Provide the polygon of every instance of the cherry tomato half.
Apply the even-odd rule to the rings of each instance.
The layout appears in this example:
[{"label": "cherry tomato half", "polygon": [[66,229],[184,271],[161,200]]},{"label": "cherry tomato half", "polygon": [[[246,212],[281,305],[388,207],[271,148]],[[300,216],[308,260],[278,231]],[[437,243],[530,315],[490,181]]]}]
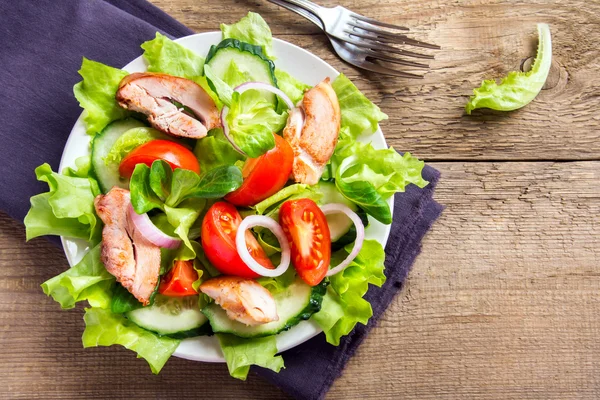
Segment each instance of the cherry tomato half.
[{"label": "cherry tomato half", "polygon": [[198,278],[198,274],[194,269],[192,260],[183,261],[179,260],[176,260],[172,268],[161,280],[159,288],[159,293],[167,296],[178,297],[197,295],[197,291],[193,289],[192,285]]},{"label": "cherry tomato half", "polygon": [[[235,241],[237,230],[242,220],[240,214],[232,204],[222,201],[216,203],[210,207],[202,222],[201,240],[204,251],[209,261],[222,273],[226,275],[232,275],[252,279],[260,276],[254,272],[243,262],[238,253],[236,248]],[[250,231],[246,231],[246,240],[247,248],[251,256],[260,264],[266,268],[274,269],[273,265],[260,245]]]},{"label": "cherry tomato half", "polygon": [[315,286],[321,282],[329,269],[331,254],[331,241],[329,229],[325,215],[314,201],[306,198],[286,201],[280,208],[279,221],[290,244],[291,254],[291,261],[300,276],[308,285]]},{"label": "cherry tomato half", "polygon": [[187,148],[177,143],[166,140],[153,140],[136,148],[125,157],[121,162],[119,166],[119,172],[122,177],[130,178],[137,164],[143,163],[149,166],[157,159],[161,159],[167,162],[173,170],[179,168],[191,170],[200,174],[200,166],[198,161],[194,154]]},{"label": "cherry tomato half", "polygon": [[254,205],[274,194],[284,187],[292,171],[294,156],[293,150],[286,140],[280,136],[275,134],[275,147],[270,150],[261,156],[257,158],[247,160],[242,170],[242,174],[244,179],[242,185],[235,191],[228,194],[225,199],[233,204],[246,207]]}]

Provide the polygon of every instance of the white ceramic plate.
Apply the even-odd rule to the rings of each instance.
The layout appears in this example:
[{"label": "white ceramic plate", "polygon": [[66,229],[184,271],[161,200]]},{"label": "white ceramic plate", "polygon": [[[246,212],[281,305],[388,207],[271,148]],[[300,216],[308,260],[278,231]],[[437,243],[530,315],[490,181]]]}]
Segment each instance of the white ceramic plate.
[{"label": "white ceramic plate", "polygon": [[[276,66],[286,71],[296,78],[310,85],[315,85],[326,77],[334,78],[340,73],[325,62],[309,52],[296,46],[278,39],[274,39],[274,51],[276,58]],[[173,355],[187,359],[208,362],[225,362],[216,337],[204,337],[184,339]],[[89,154],[90,136],[86,134],[84,122],[81,115],[72,129],[64,150],[59,169],[60,173],[65,167],[74,167],[76,158]],[[279,351],[284,351],[300,344],[320,333],[321,329],[313,321],[303,321],[292,329],[277,336],[277,344]],[[221,32],[210,32],[197,34],[181,38],[175,41],[201,55],[206,55],[211,45],[220,43],[221,37]],[[76,264],[88,250],[87,242],[61,238],[65,253],[70,265]],[[385,244],[389,234],[390,227],[372,219],[366,231],[366,237]],[[138,57],[123,68],[129,72],[141,72],[146,70],[146,64],[142,57]],[[370,140],[375,148],[388,148],[382,133],[379,128],[376,133],[365,140]],[[388,201],[392,209],[393,197]]]}]

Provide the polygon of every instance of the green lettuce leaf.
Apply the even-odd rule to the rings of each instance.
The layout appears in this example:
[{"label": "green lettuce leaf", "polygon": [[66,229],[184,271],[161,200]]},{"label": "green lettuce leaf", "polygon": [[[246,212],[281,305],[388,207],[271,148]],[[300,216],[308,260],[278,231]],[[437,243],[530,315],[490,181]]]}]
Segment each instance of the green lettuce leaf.
[{"label": "green lettuce leaf", "polygon": [[[373,313],[370,303],[363,298],[369,288],[369,284],[380,286],[385,282],[384,267],[385,254],[382,245],[374,240],[365,240],[358,256],[346,269],[330,278],[331,283],[326,294],[320,311],[312,316],[313,320],[318,323],[325,333],[327,342],[338,346],[342,337],[350,333],[357,323],[366,325]],[[349,244],[346,248],[335,253],[332,257],[332,265],[336,265],[348,255],[354,244]]]},{"label": "green lettuce leaf", "polygon": [[337,95],[339,101],[341,112],[341,127],[346,128],[351,137],[355,139],[362,134],[372,134],[377,130],[379,122],[389,117],[383,112],[357,89],[355,85],[344,75],[341,74],[333,81],[332,86]]},{"label": "green lettuce leaf", "polygon": [[229,166],[234,165],[236,162],[245,159],[242,155],[234,149],[230,142],[224,136],[222,129],[219,128],[209,131],[208,136],[197,142],[194,149],[194,153],[199,161],[201,171],[207,172],[216,167]]},{"label": "green lettuce leaf", "polygon": [[44,282],[41,286],[45,294],[52,297],[55,301],[59,303],[63,309],[73,308],[76,302],[87,300],[92,306],[97,307],[106,308],[110,302],[110,291],[115,279],[106,269],[100,259],[100,245],[98,244],[85,255],[80,262],[75,265],[64,272]]},{"label": "green lettuce leaf", "polygon": [[223,35],[223,39],[232,38],[237,40],[255,45],[260,46],[267,57],[273,59],[272,38],[272,34],[268,25],[260,15],[254,12],[250,12],[238,22],[231,25],[223,24],[220,27]]},{"label": "green lettuce leaf", "polygon": [[[96,216],[93,201],[96,195],[101,194],[95,179],[61,175],[52,171],[48,164],[44,164],[35,169],[37,179],[48,183],[50,191],[34,196],[30,199],[31,207],[24,220],[27,240],[44,235],[59,235],[67,237],[84,239],[94,243],[100,240],[102,223]],[[80,172],[72,172],[76,175]]]},{"label": "green lettuce leaf", "polygon": [[143,57],[148,62],[148,71],[153,72],[160,72],[184,78],[193,79],[203,75],[204,61],[203,57],[191,50],[173,41],[167,37],[157,32],[156,36],[153,40],[145,42],[141,46],[144,51]]},{"label": "green lettuce leaf", "polygon": [[141,46],[144,50],[143,56],[148,64],[148,71],[155,72],[160,72],[175,76],[186,78],[192,80],[202,87],[221,109],[221,105],[217,95],[208,84],[205,76],[203,76],[205,59],[201,56],[193,51],[175,42],[163,35],[157,32],[155,39],[145,42]]},{"label": "green lettuce leaf", "polygon": [[75,161],[75,169],[68,167],[63,171],[63,175],[71,177],[82,178],[89,178],[91,170],[91,156],[80,156]]},{"label": "green lettuce leaf", "polygon": [[275,336],[268,336],[260,338],[246,339],[228,334],[216,334],[219,341],[231,376],[241,380],[246,380],[251,365],[257,365],[278,372],[284,367],[284,362],[282,356],[276,356],[277,349]]},{"label": "green lettuce leaf", "polygon": [[144,164],[138,164],[134,170],[130,183],[132,206],[139,215],[156,208],[166,211],[164,207],[177,208],[184,200],[193,199],[210,199],[223,197],[230,192],[235,190],[241,186],[242,180],[241,170],[235,166],[226,166],[214,168],[200,175],[192,171],[178,168],[173,171],[167,162],[160,160],[155,160],[150,168]]},{"label": "green lettuce leaf", "polygon": [[172,141],[176,141],[172,136],[168,136],[153,128],[147,127],[139,127],[130,129],[122,134],[115,142],[104,160],[107,165],[111,163],[118,164],[122,161],[123,158],[136,148],[144,144],[156,139]]},{"label": "green lettuce leaf", "polygon": [[287,120],[287,113],[278,114],[274,109],[272,104],[263,98],[260,92],[256,90],[248,90],[243,93],[233,92],[230,109],[226,119],[230,129],[230,135],[235,142],[249,157],[254,158],[258,157],[274,147],[275,145],[274,133],[278,132],[284,128]]},{"label": "green lettuce leaf", "polygon": [[344,196],[358,205],[369,214],[384,224],[392,223],[391,212],[386,200],[395,193],[404,191],[407,185],[412,184],[422,188],[429,183],[422,178],[422,170],[425,164],[407,152],[401,155],[392,148],[376,150],[370,143],[362,143],[353,139],[347,128],[343,128],[340,133],[338,144],[332,158],[336,186]]},{"label": "green lettuce leaf", "polygon": [[474,89],[473,94],[470,98],[465,108],[468,115],[475,109],[480,108],[488,108],[503,111],[510,111],[523,107],[529,103],[538,95],[546,81],[552,62],[552,47],[550,30],[548,24],[537,24],[539,39],[539,43],[536,58],[529,72],[525,72],[515,71],[511,72],[497,84],[495,80],[484,80],[479,88]]},{"label": "green lettuce leaf", "polygon": [[217,76],[209,65],[205,65],[204,71],[205,77],[212,86],[212,90],[217,94],[219,100],[221,104],[229,107],[231,105],[233,94],[233,89],[227,83]]},{"label": "green lettuce leaf", "polygon": [[303,192],[309,187],[305,184],[300,184],[296,183],[289,186],[285,187],[266,199],[257,204],[253,207],[258,214],[262,215],[269,209],[275,205],[279,204],[293,196]]},{"label": "green lettuce leaf", "polygon": [[[201,175],[189,170],[179,169],[172,170],[168,163],[162,160],[155,160],[150,168],[144,164],[138,164],[134,170],[130,183],[131,201],[134,209],[139,215],[154,209],[162,210],[166,214],[166,219],[172,227],[174,232],[185,244],[188,250],[195,256],[194,249],[189,237],[189,231],[206,207],[206,199],[220,198],[241,186],[243,180],[241,170],[234,166],[226,166],[214,168]],[[160,228],[167,233],[171,233],[166,228]]]},{"label": "green lettuce leaf", "polygon": [[80,105],[84,110],[84,121],[87,127],[87,133],[93,135],[101,131],[111,122],[115,120],[124,118],[130,113],[118,105],[115,99],[115,95],[120,82],[128,73],[122,70],[118,69],[84,58],[79,73],[84,80],[75,85],[73,89],[75,95]]},{"label": "green lettuce leaf", "polygon": [[291,99],[294,104],[297,104],[303,97],[305,91],[312,87],[296,79],[286,72],[280,69],[276,69],[275,72],[278,87]]},{"label": "green lettuce leaf", "polygon": [[95,307],[86,309],[84,319],[86,326],[82,339],[84,347],[110,346],[116,344],[124,346],[126,348],[136,352],[140,358],[144,358],[148,363],[153,373],[158,374],[164,365],[179,345],[180,340],[174,339],[164,336],[161,337],[149,331],[143,329],[139,327],[119,314],[114,314],[109,310]]}]

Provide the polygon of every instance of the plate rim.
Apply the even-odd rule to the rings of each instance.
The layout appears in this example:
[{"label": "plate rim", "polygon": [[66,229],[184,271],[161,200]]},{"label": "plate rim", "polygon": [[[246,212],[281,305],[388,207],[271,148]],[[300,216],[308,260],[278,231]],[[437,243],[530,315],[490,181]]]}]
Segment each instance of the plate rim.
[{"label": "plate rim", "polygon": [[[209,338],[211,343],[218,342],[215,336],[203,336],[196,338],[183,339],[173,355],[177,357],[195,361],[218,363],[226,362],[218,345],[207,354],[202,355],[197,353],[200,348],[207,350],[206,345],[209,343],[201,343]],[[322,332],[321,328],[312,320],[302,322],[291,329],[276,336],[277,340],[278,354],[302,344]],[[276,47],[290,48],[301,53],[319,63],[325,68],[329,70],[329,74],[333,79],[341,73],[328,63],[309,51],[297,45],[278,38],[273,38],[274,51],[277,55]],[[78,132],[86,129],[83,121],[84,111],[82,111],[70,132],[61,156],[58,172],[62,173],[64,169],[71,165],[74,159],[67,166],[67,149],[73,146],[73,142],[78,139]],[[220,30],[190,34],[173,40],[187,47],[183,42],[204,39],[211,45],[221,41]],[[62,247],[70,267],[74,265],[77,254],[73,254],[71,249],[76,248],[80,250],[79,246],[86,246],[84,241],[70,239],[60,236]],[[139,70],[136,66],[141,60],[145,70],[147,65],[143,59],[142,54],[120,68],[129,72],[135,72]],[[374,139],[380,139],[383,143],[383,148],[387,148],[387,142],[378,124],[378,130],[372,135],[368,135],[371,140],[378,134],[380,135]],[[392,224],[384,226],[384,235],[379,235],[378,239],[383,238],[383,246],[387,244]],[[301,332],[299,340],[289,340],[279,345],[283,338]],[[394,195],[387,200],[393,216],[393,205]],[[89,138],[91,143],[91,136],[84,134]],[[90,246],[86,247],[84,251],[88,250]],[[277,58],[274,63],[277,65]],[[80,154],[76,157],[84,156]]]}]

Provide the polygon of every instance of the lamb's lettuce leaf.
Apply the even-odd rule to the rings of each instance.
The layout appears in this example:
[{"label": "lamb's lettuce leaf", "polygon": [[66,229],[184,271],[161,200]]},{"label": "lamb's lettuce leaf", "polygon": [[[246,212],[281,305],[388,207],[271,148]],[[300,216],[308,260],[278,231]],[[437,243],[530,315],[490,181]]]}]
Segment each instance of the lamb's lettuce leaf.
[{"label": "lamb's lettuce leaf", "polygon": [[55,301],[59,303],[63,309],[73,308],[76,302],[87,300],[91,306],[105,308],[110,304],[111,293],[110,295],[111,287],[114,283],[115,279],[106,269],[100,260],[100,244],[88,251],[81,261],[64,272],[44,282],[41,286],[45,294],[52,297]]},{"label": "lamb's lettuce leaf", "polygon": [[[369,284],[380,286],[385,282],[384,267],[385,254],[382,245],[374,240],[365,240],[359,254],[347,268],[330,278],[331,283],[323,300],[321,310],[312,316],[312,319],[318,323],[325,333],[327,341],[335,346],[339,345],[341,337],[350,333],[357,323],[366,325],[373,313],[371,304],[363,298],[369,288]],[[350,244],[332,255],[332,267],[346,258],[354,244]]]},{"label": "lamb's lettuce leaf", "polygon": [[201,214],[206,205],[206,199],[220,198],[241,186],[243,180],[241,170],[235,166],[225,166],[214,168],[200,175],[190,170],[178,169],[172,170],[169,164],[162,160],[155,160],[150,168],[144,164],[137,164],[130,181],[131,201],[134,209],[139,215],[154,209],[162,210],[165,214],[167,220],[172,226],[175,232],[185,244],[189,251],[195,254],[189,235],[190,228]]},{"label": "lamb's lettuce leaf", "polygon": [[248,14],[237,22],[231,25],[223,24],[220,27],[223,35],[223,39],[232,38],[240,41],[259,46],[263,49],[264,54],[273,60],[272,38],[272,34],[268,25],[260,15],[251,11]]},{"label": "lamb's lettuce leaf", "polygon": [[83,80],[75,85],[73,89],[75,96],[84,110],[84,121],[86,124],[87,133],[93,135],[100,132],[111,122],[115,120],[124,118],[130,113],[118,105],[115,98],[115,94],[118,88],[120,82],[128,73],[125,71],[108,66],[98,62],[83,58],[82,66],[79,72]]},{"label": "lamb's lettuce leaf", "polygon": [[379,122],[389,117],[384,113],[363,94],[358,89],[345,75],[341,74],[332,82],[332,86],[338,98],[341,111],[341,124],[342,128],[346,128],[351,137],[355,139],[362,134],[372,134],[377,130]]},{"label": "lamb's lettuce leaf", "polygon": [[180,340],[158,335],[139,327],[120,314],[114,314],[110,310],[101,308],[93,307],[86,310],[84,318],[86,326],[83,335],[82,340],[84,348],[102,346],[110,346],[116,344],[121,345],[137,353],[139,358],[144,358],[148,363],[153,373],[158,374],[164,365],[179,345]]},{"label": "lamb's lettuce leaf", "polygon": [[230,108],[226,118],[228,124],[230,129],[229,133],[235,142],[249,157],[254,158],[258,157],[274,147],[276,143],[272,133],[278,132],[284,128],[287,120],[287,113],[278,114],[275,110],[272,104],[263,97],[259,91],[253,89],[245,91],[241,94],[237,92],[233,92]]},{"label": "lamb's lettuce leaf", "polygon": [[247,339],[228,334],[216,334],[220,344],[231,376],[238,379],[246,380],[251,365],[255,365],[278,372],[284,367],[284,362],[282,356],[276,356],[277,349],[275,336],[268,336],[259,338]]},{"label": "lamb's lettuce leaf", "polygon": [[475,109],[480,108],[488,108],[503,111],[510,111],[523,107],[532,101],[540,92],[547,78],[552,62],[552,49],[550,29],[547,24],[537,24],[539,39],[539,43],[536,57],[531,69],[527,72],[514,71],[509,73],[498,85],[495,80],[484,80],[479,88],[474,89],[473,94],[470,98],[465,108],[468,115]]},{"label": "lamb's lettuce leaf", "polygon": [[100,192],[97,182],[91,178],[77,176],[82,174],[81,169],[75,171],[71,170],[71,174],[76,176],[68,176],[53,172],[50,166],[46,163],[36,168],[35,172],[38,180],[48,183],[50,191],[31,197],[31,207],[24,220],[27,240],[44,235],[59,235],[72,238],[84,239],[94,243],[99,242],[102,224],[95,212],[93,200]]}]

